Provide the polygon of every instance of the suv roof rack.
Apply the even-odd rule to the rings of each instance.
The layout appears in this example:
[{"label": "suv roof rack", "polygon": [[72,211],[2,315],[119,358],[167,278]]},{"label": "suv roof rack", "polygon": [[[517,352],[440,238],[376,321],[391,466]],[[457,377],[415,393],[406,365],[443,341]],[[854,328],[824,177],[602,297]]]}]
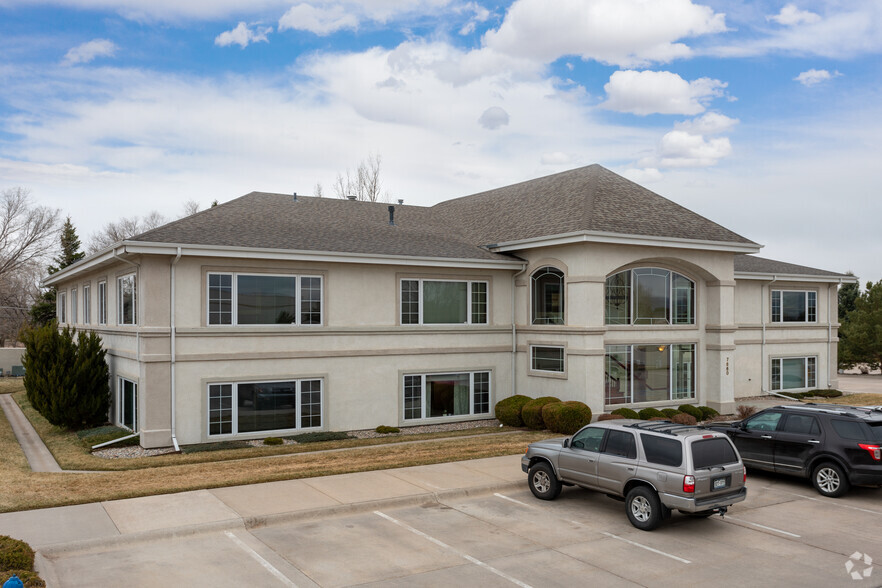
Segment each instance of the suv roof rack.
[{"label": "suv roof rack", "polygon": [[780,408],[791,410],[806,410],[824,412],[830,414],[836,414],[842,416],[849,416],[859,418],[871,415],[876,412],[881,413],[880,407],[859,407],[844,405],[807,403],[805,404],[780,406]]},{"label": "suv roof rack", "polygon": [[633,428],[677,436],[677,432],[687,430],[699,430],[702,428],[698,425],[683,425],[674,423],[668,420],[663,421],[650,421],[634,423],[625,426]]}]

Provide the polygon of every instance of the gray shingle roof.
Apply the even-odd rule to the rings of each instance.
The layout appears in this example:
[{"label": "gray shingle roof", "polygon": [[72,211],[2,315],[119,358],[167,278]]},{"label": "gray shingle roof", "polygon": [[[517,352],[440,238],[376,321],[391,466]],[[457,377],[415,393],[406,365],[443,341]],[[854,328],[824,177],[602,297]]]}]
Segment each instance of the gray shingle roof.
[{"label": "gray shingle roof", "polygon": [[769,274],[774,275],[798,275],[832,277],[853,277],[846,274],[837,273],[810,267],[794,264],[758,257],[751,255],[736,255],[734,259],[734,268],[736,272]]}]

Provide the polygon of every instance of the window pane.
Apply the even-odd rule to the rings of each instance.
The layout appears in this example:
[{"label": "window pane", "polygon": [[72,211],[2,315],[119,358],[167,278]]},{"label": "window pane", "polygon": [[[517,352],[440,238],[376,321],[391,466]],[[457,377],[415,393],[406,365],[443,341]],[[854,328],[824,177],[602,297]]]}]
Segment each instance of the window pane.
[{"label": "window pane", "polygon": [[806,360],[806,387],[816,387],[817,376],[816,361],[816,357],[807,357]]},{"label": "window pane", "polygon": [[106,282],[102,282],[98,284],[98,320],[100,324],[106,324]]},{"label": "window pane", "polygon": [[120,377],[119,381],[120,421],[121,425],[135,432],[137,431],[137,385],[133,382]]},{"label": "window pane", "polygon": [[682,446],[679,440],[667,438],[655,435],[640,434],[642,445],[648,462],[669,466],[678,467],[682,464]]},{"label": "window pane", "polygon": [[564,324],[564,277],[562,272],[553,267],[545,267],[534,273],[531,279],[532,283],[532,324]]},{"label": "window pane", "polygon": [[401,324],[419,324],[419,281],[415,280],[401,280]]},{"label": "window pane", "polygon": [[209,324],[216,325],[227,325],[232,324],[232,275],[228,274],[212,274],[208,276],[209,284]]},{"label": "window pane", "polygon": [[467,282],[453,282],[423,281],[423,324],[463,324],[467,322]]},{"label": "window pane", "polygon": [[807,322],[817,322],[817,292],[811,291],[807,293]]},{"label": "window pane", "polygon": [[679,344],[677,345],[672,345],[671,351],[672,355],[673,379],[674,388],[672,392],[672,399],[685,399],[694,397],[694,344]]},{"label": "window pane", "polygon": [[694,324],[694,283],[686,277],[673,272],[672,286],[673,290],[673,324]]},{"label": "window pane", "polygon": [[781,360],[782,389],[806,388],[805,358],[789,358]]},{"label": "window pane", "polygon": [[469,414],[469,374],[460,374],[426,375],[426,391],[427,417],[437,417]]},{"label": "window pane", "polygon": [[691,445],[693,457],[693,466],[696,470],[706,468],[711,468],[734,463],[738,463],[739,459],[737,454],[729,441],[724,438],[715,438],[711,439],[695,441]]},{"label": "window pane", "polygon": [[78,299],[77,290],[75,289],[71,291],[71,323],[75,325],[78,321]]},{"label": "window pane", "polygon": [[660,345],[653,345],[647,346],[633,345],[633,402],[639,402],[660,401],[669,399],[669,383],[670,379],[669,366],[669,351],[668,346]]},{"label": "window pane", "polygon": [[232,384],[209,385],[209,435],[232,434]]},{"label": "window pane", "polygon": [[321,380],[305,380],[300,382],[301,392],[301,417],[300,428],[321,427]]},{"label": "window pane", "polygon": [[605,404],[612,404],[631,403],[630,385],[631,377],[631,351],[629,345],[614,345],[606,347],[605,396]]},{"label": "window pane", "polygon": [[237,400],[238,416],[238,432],[242,433],[283,429],[291,429],[296,427],[296,382],[255,383],[243,383],[238,385],[238,396]]},{"label": "window pane", "polygon": [[772,291],[772,299],[771,310],[772,322],[781,322],[781,291]]},{"label": "window pane", "polygon": [[605,311],[606,324],[630,324],[630,311],[631,271],[623,271],[608,277],[606,281],[606,288]]},{"label": "window pane", "polygon": [[564,349],[561,347],[546,347],[532,346],[531,369],[542,371],[559,372],[561,373],[565,371],[564,364]]},{"label": "window pane", "polygon": [[91,310],[90,289],[89,285],[83,288],[83,320],[84,324],[91,324]]},{"label": "window pane", "polygon": [[771,376],[771,386],[773,390],[781,390],[781,359],[772,359]]},{"label": "window pane", "polygon": [[474,414],[487,414],[490,410],[490,376],[489,372],[476,372],[473,377],[474,381]]},{"label": "window pane", "polygon": [[136,310],[135,275],[123,277],[118,279],[118,288],[119,310],[118,322],[122,325],[135,325],[137,321]]},{"label": "window pane", "polygon": [[471,322],[474,324],[487,324],[487,283],[483,282],[471,282],[472,299]]},{"label": "window pane", "polygon": [[239,324],[293,324],[296,319],[296,277],[290,276],[274,276],[240,275],[237,279],[237,308]]},{"label": "window pane", "polygon": [[321,324],[321,278],[317,277],[301,277],[301,305],[300,324],[305,325],[316,325]]},{"label": "window pane", "polygon": [[636,444],[633,434],[623,431],[609,430],[606,445],[604,449],[604,453],[632,459],[636,458]]},{"label": "window pane", "polygon": [[63,292],[58,294],[58,317],[60,323],[66,323],[67,319],[66,310],[66,294],[67,293]]},{"label": "window pane", "polygon": [[806,322],[806,292],[786,292],[782,292],[783,321],[788,322]]},{"label": "window pane", "polygon": [[634,292],[635,298],[635,324],[668,324],[669,292],[669,286],[670,272],[665,270],[650,268],[634,269],[635,288]]},{"label": "window pane", "polygon": [[404,419],[417,419],[422,418],[422,376],[404,376]]}]

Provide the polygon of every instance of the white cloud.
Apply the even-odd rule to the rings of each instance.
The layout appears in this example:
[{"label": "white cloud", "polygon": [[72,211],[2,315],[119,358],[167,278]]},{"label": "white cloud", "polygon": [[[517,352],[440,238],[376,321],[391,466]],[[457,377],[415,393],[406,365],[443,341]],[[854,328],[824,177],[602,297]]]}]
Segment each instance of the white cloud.
[{"label": "white cloud", "polygon": [[357,29],[359,22],[358,17],[345,9],[342,5],[336,5],[325,8],[318,8],[308,4],[298,4],[290,8],[279,20],[279,31],[290,30],[288,29],[307,31],[322,36],[344,29]]},{"label": "white cloud", "polygon": [[245,48],[249,43],[264,42],[268,42],[267,35],[272,32],[272,27],[259,27],[253,30],[244,22],[239,22],[237,26],[233,29],[219,34],[215,39],[215,44],[219,46],[228,46],[232,44],[238,44],[241,48]]},{"label": "white cloud", "polygon": [[674,126],[675,130],[681,130],[689,133],[707,135],[711,135],[718,134],[730,131],[740,122],[739,119],[731,118],[716,112],[708,112],[702,116],[692,120],[677,122]]},{"label": "white cloud", "polygon": [[702,135],[688,132],[683,130],[673,130],[663,136],[654,155],[642,158],[637,164],[640,168],[672,168],[695,167],[707,167],[716,165],[721,159],[730,155],[732,150],[731,144],[728,137],[723,137],[707,139]]},{"label": "white cloud", "polygon": [[460,35],[468,35],[474,32],[477,25],[485,22],[492,16],[490,11],[474,2],[470,2],[464,6],[460,7],[459,11],[466,12],[472,12],[473,15],[466,24],[462,26],[459,32]]},{"label": "white cloud", "polygon": [[557,151],[555,152],[545,153],[541,156],[540,161],[543,165],[555,165],[553,166],[571,165],[574,160],[572,156],[563,152]]},{"label": "white cloud", "polygon": [[785,26],[794,26],[802,24],[810,24],[818,22],[822,19],[818,14],[807,11],[800,10],[795,4],[788,4],[783,7],[778,15],[766,16],[767,20],[774,21]]},{"label": "white cloud", "polygon": [[607,109],[641,115],[658,114],[684,114],[691,115],[703,112],[711,99],[722,96],[727,84],[718,80],[707,78],[700,78],[691,82],[685,80],[675,73],[663,71],[640,71],[629,70],[614,72],[604,87],[608,98],[601,106]]},{"label": "white cloud", "polygon": [[583,58],[628,67],[656,62],[665,62],[689,56],[692,50],[679,40],[726,31],[725,16],[707,7],[694,4],[689,0],[670,0],[663,2],[652,0],[538,0],[516,0],[509,9],[500,28],[485,34],[484,41],[486,48],[508,55],[548,63],[566,55],[577,55]]},{"label": "white cloud", "polygon": [[88,63],[99,57],[111,57],[115,54],[117,47],[112,41],[105,39],[94,39],[70,49],[63,58],[62,63],[69,65],[74,65],[84,63]]},{"label": "white cloud", "polygon": [[636,183],[643,185],[660,181],[663,177],[663,174],[656,168],[649,167],[647,168],[630,168],[623,170],[622,175],[627,178]]},{"label": "white cloud", "polygon": [[838,77],[842,75],[839,71],[835,71],[831,74],[829,71],[825,70],[810,69],[801,73],[792,79],[808,87],[830,80],[834,77]]},{"label": "white cloud", "polygon": [[495,130],[509,124],[510,116],[503,108],[496,106],[485,109],[478,121],[483,128],[490,130]]}]

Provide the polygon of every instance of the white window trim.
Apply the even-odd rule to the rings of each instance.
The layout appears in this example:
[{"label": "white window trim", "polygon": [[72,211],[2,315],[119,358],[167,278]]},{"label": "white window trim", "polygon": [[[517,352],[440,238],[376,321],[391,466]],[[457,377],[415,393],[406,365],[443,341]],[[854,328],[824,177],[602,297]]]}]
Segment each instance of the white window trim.
[{"label": "white window trim", "polygon": [[117,379],[117,408],[116,413],[118,426],[128,429],[124,424],[124,406],[125,402],[124,397],[124,382],[131,383],[134,387],[135,400],[133,404],[133,428],[129,429],[134,433],[139,432],[139,424],[138,395],[138,383],[131,379],[120,376]]},{"label": "white window trim", "polygon": [[[206,406],[205,431],[205,437],[210,439],[229,438],[236,437],[259,438],[281,434],[288,435],[298,432],[314,432],[324,430],[326,421],[326,406],[325,379],[321,377],[302,377],[304,378],[240,381],[226,381],[208,382],[205,389]],[[242,384],[267,384],[291,382],[295,384],[296,406],[295,421],[296,425],[294,428],[257,431],[238,433],[238,386]],[[220,386],[223,385],[232,385],[231,420],[231,433],[225,433],[211,434],[211,413],[210,408],[211,396],[211,386]],[[305,381],[320,381],[320,425],[313,427],[301,427],[302,406],[301,385]]]},{"label": "white window trim", "polygon": [[83,306],[83,324],[91,324],[91,286],[87,284],[82,286],[83,296],[82,304]]},{"label": "white window trim", "polygon": [[59,324],[66,324],[67,320],[67,291],[57,291],[57,315]]},{"label": "white window trim", "polygon": [[[815,390],[818,386],[818,373],[819,363],[818,356],[811,355],[805,356],[782,356],[770,357],[769,374],[769,390],[779,392],[787,392]],[[799,359],[803,360],[803,375],[806,386],[799,388],[784,388],[781,373],[782,366],[779,364],[779,382],[782,386],[778,388],[773,388],[773,368],[776,361],[780,362],[789,359]],[[815,366],[815,380],[814,384],[809,384],[808,371],[808,360],[813,358]]]},{"label": "white window trim", "polygon": [[[490,308],[490,290],[489,281],[485,280],[451,279],[421,278],[400,278],[398,289],[399,306],[398,319],[399,325],[406,326],[434,326],[457,325],[489,325],[491,313]],[[423,319],[424,304],[423,295],[423,282],[442,282],[467,283],[467,299],[466,322],[460,323],[426,323]],[[403,302],[402,281],[415,281],[419,283],[418,290],[418,317],[419,321],[416,323],[402,323]],[[485,291],[487,299],[486,302],[486,322],[480,323],[476,323],[472,322],[472,283],[483,283],[486,287]]]},{"label": "white window trim", "polygon": [[[137,326],[139,317],[138,309],[137,278],[135,272],[117,277],[117,324],[121,326]],[[132,279],[132,316],[133,322],[127,323],[123,322],[123,308],[122,281]]]},{"label": "white window trim", "polygon": [[98,296],[97,301],[98,325],[107,325],[107,280],[102,280],[97,283],[97,292]]},{"label": "white window trim", "polygon": [[[406,423],[410,424],[421,422],[448,422],[454,419],[462,419],[475,417],[490,418],[494,406],[493,397],[492,369],[478,369],[477,370],[412,373],[404,373],[401,377],[401,413],[400,418],[402,424]],[[432,417],[426,416],[427,409],[426,394],[426,376],[453,376],[469,374],[469,413],[467,414]],[[420,377],[420,408],[421,416],[417,418],[405,418],[405,381],[406,377]],[[475,377],[477,373],[488,373],[488,411],[484,413],[474,413],[475,393]]]},{"label": "white window trim", "polygon": [[[281,328],[294,326],[310,328],[324,327],[325,311],[325,291],[324,276],[317,274],[292,274],[212,271],[206,273],[205,308],[205,325],[212,328],[237,326],[246,327],[262,327]],[[295,323],[254,324],[247,324],[239,325],[238,320],[238,276],[284,277],[295,278]],[[231,276],[231,324],[211,324],[210,319],[210,279],[212,275]],[[320,297],[319,324],[305,324],[301,323],[302,278],[316,278],[320,280]]]},{"label": "white window trim", "polygon": [[[538,268],[530,274],[529,289],[530,300],[529,301],[530,325],[553,326],[561,326],[566,325],[566,318],[567,306],[566,301],[567,279],[566,273],[560,268],[553,265],[546,264]],[[536,275],[540,272],[551,268],[561,273],[561,291],[563,311],[561,323],[548,323],[538,322],[534,315],[535,309],[535,304],[534,295]]]},{"label": "white window trim", "polygon": [[[567,374],[567,365],[568,361],[567,346],[558,344],[531,343],[529,346],[529,354],[528,375],[545,377],[566,378]],[[562,360],[562,371],[542,370],[533,367],[534,351],[537,348],[547,348],[560,349],[563,355]]]},{"label": "white window trim", "polygon": [[71,311],[70,315],[71,320],[71,324],[78,324],[78,293],[77,288],[70,289],[71,299],[70,297]]},{"label": "white window trim", "polygon": [[[769,304],[769,321],[776,325],[789,324],[817,324],[819,311],[818,291],[810,289],[780,289],[776,288],[771,290]],[[784,320],[783,297],[784,293],[800,293],[805,294],[805,304],[804,308],[806,319],[805,321],[790,321]],[[775,292],[780,293],[780,320],[773,320],[773,301]],[[815,316],[814,320],[808,320],[810,315],[809,308],[809,293],[815,293]]]}]

